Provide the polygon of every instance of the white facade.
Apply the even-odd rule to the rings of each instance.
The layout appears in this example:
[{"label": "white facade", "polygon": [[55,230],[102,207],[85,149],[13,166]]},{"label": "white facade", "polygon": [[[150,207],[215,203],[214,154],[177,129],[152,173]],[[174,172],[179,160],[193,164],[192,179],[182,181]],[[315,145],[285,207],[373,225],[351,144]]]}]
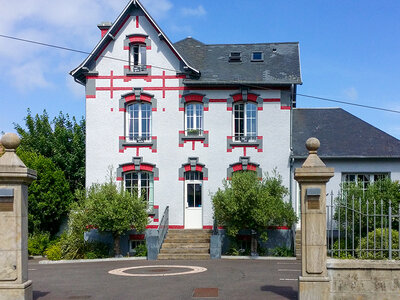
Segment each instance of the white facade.
[{"label": "white facade", "polygon": [[[211,196],[220,187],[230,165],[239,162],[240,156],[248,156],[251,163],[256,163],[264,171],[272,171],[275,167],[282,176],[284,185],[289,187],[290,123],[290,109],[282,108],[279,100],[281,95],[281,90],[251,90],[247,92],[257,94],[260,99],[266,99],[257,110],[257,136],[263,140],[259,149],[241,146],[228,150],[227,142],[233,134],[233,111],[228,109],[227,98],[242,91],[236,88],[219,90],[211,89],[183,90],[181,78],[174,78],[181,70],[181,62],[168,46],[165,40],[160,39],[157,32],[144,15],[137,16],[131,15],[110,44],[105,49],[97,60],[93,71],[97,71],[98,75],[86,78],[95,80],[95,93],[87,87],[86,112],[86,185],[105,181],[110,167],[115,170],[121,165],[132,162],[133,157],[141,157],[143,162],[154,165],[159,170],[158,179],[154,181],[154,205],[159,207],[160,218],[166,206],[170,207],[170,225],[182,228],[185,223],[184,219],[185,197],[184,181],[179,176],[179,169],[192,157],[198,158],[198,162],[208,169],[208,179],[204,178],[202,188],[202,211],[201,226],[208,229],[213,223]],[[142,148],[140,144],[130,145],[135,147],[120,148],[119,137],[124,136],[124,120],[126,112],[119,110],[121,95],[131,92],[133,88],[142,88],[143,92],[153,95],[157,103],[155,111],[153,106],[151,125],[151,136],[156,138],[156,149]],[[208,132],[208,144],[200,141],[186,141],[180,145],[179,132],[185,129],[185,111],[179,110],[180,95],[191,93],[204,94],[204,99],[209,99],[208,107],[204,111],[204,130]],[[127,61],[129,52],[124,49],[124,39],[131,34],[146,34],[152,46],[146,52],[147,65],[151,65],[151,76],[124,76],[124,62],[107,58],[112,57]]]}]

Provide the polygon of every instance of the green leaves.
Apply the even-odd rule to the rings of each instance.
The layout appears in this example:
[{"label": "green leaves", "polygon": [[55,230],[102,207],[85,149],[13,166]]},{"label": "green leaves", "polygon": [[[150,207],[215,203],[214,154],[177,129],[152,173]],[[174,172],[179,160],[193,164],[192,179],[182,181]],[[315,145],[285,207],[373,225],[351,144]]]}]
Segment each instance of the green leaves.
[{"label": "green leaves", "polygon": [[52,160],[34,152],[27,152],[18,148],[17,153],[26,166],[37,171],[37,180],[31,183],[28,189],[28,220],[29,232],[35,232],[48,231],[53,235],[57,233],[63,217],[69,209],[69,206],[73,200],[73,195],[70,190],[70,186],[65,178],[63,171],[58,168],[52,161]]},{"label": "green leaves", "polygon": [[279,225],[284,225],[291,226],[297,219],[294,211],[289,203],[284,202],[284,198],[288,192],[287,188],[283,187],[281,178],[274,170],[272,178],[267,173],[267,177],[260,180],[255,172],[235,172],[231,181],[223,181],[224,188],[218,190],[213,197],[214,215],[219,224],[225,226],[229,236],[236,236],[241,229],[252,229],[261,234],[268,226]]}]

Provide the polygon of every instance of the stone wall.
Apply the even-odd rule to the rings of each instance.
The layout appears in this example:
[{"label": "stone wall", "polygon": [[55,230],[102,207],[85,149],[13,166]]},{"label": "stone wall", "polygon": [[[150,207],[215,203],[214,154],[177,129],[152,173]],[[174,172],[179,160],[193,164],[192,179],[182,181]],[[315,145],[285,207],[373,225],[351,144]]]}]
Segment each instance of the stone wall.
[{"label": "stone wall", "polygon": [[331,300],[342,299],[354,299],[361,300],[377,299],[381,300],[388,299],[400,299],[400,261],[376,260],[350,260],[328,259],[327,263],[328,275],[330,279],[330,288],[331,292],[330,297]]}]

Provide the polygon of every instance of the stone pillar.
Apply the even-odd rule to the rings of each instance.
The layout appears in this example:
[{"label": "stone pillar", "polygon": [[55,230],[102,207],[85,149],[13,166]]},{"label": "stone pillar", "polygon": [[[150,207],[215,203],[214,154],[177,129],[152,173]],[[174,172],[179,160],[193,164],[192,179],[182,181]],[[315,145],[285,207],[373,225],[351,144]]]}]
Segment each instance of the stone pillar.
[{"label": "stone pillar", "polygon": [[9,300],[32,299],[32,281],[28,279],[28,254],[27,246],[28,224],[28,184],[36,178],[36,171],[27,168],[15,153],[16,148],[20,145],[20,138],[15,134],[7,133],[2,137],[1,142],[5,149],[5,153],[0,158],[0,300]]},{"label": "stone pillar", "polygon": [[334,169],[326,167],[317,154],[320,143],[318,139],[314,138],[309,138],[306,142],[306,147],[309,151],[309,155],[301,168],[296,168],[294,178],[299,182],[301,194],[301,224],[302,266],[301,275],[299,278],[299,300],[324,299],[329,299],[329,281],[326,264],[327,257],[326,236],[326,184],[334,174]]}]

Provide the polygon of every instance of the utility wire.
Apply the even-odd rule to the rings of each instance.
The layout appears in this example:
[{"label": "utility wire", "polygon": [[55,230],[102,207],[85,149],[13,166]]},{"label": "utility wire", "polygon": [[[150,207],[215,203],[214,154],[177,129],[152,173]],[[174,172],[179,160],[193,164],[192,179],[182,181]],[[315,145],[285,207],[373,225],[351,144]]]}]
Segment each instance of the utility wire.
[{"label": "utility wire", "polygon": [[[40,42],[32,40],[24,39],[6,35],[0,34],[0,37],[14,40],[33,44],[49,47],[58,49],[68,51],[84,54],[91,56],[95,55],[89,52],[75,49],[66,47],[59,46],[57,45]],[[128,63],[130,62],[127,60],[104,55],[100,55],[99,57],[120,61]],[[152,67],[165,70],[176,72],[180,72],[181,71],[166,68],[152,65]]]},{"label": "utility wire", "polygon": [[[339,100],[309,95],[297,93],[295,95],[319,100],[337,103],[354,106],[365,108],[378,110],[387,112],[400,113],[400,111],[396,110],[387,109],[379,107],[372,106],[360,104]],[[88,55],[93,57],[93,54],[89,52],[61,46],[25,39],[19,38],[17,37],[0,34],[0,37],[14,40],[34,44],[54,48],[62,50],[74,52]],[[100,55],[99,57],[130,63],[126,60],[104,55]],[[251,85],[243,84],[249,87],[257,88],[258,89],[271,90],[271,88],[255,85]],[[175,72],[180,72],[179,70],[175,70],[162,67],[154,65],[151,66],[159,69],[167,70]]]}]

